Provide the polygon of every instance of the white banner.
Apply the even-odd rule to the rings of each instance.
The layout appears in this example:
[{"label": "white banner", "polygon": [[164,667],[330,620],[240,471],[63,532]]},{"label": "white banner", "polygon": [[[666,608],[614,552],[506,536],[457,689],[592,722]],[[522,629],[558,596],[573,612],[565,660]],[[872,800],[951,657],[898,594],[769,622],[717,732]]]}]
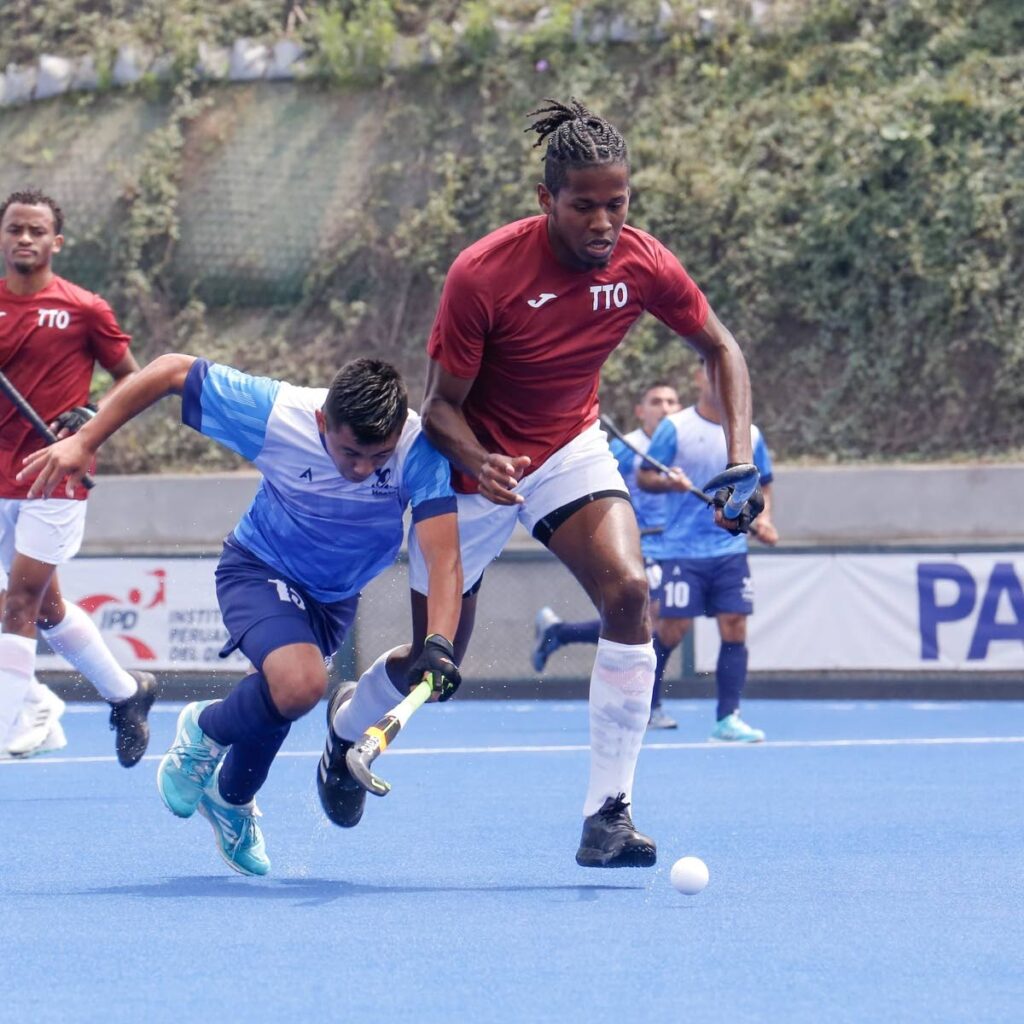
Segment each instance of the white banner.
[{"label": "white banner", "polygon": [[[1024,670],[1024,551],[963,554],[750,554],[756,611],[747,624],[751,671],[860,670],[939,671]],[[696,624],[695,657],[697,671],[714,672],[719,646],[717,625],[713,619],[699,619]]]},{"label": "white banner", "polygon": [[[215,559],[80,558],[60,567],[59,576],[63,599],[75,602],[89,612],[118,661],[127,668],[190,671],[227,671],[236,674],[248,664],[246,658],[237,651],[224,660],[217,656],[227,639],[217,602],[214,581]],[[64,660],[50,653],[40,656],[37,663],[40,669],[68,669]]]}]

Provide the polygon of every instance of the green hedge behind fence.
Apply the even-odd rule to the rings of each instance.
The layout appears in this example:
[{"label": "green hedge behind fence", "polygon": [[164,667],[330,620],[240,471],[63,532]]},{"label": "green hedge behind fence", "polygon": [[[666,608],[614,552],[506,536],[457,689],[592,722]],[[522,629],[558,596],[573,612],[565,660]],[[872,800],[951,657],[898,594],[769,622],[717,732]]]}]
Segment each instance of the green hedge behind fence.
[{"label": "green hedge behind fence", "polygon": [[[322,385],[345,357],[371,350],[399,361],[417,387],[422,375],[424,342],[445,268],[461,247],[507,220],[533,212],[540,156],[523,133],[527,114],[544,96],[577,96],[619,124],[630,144],[634,168],[631,220],[671,245],[746,347],[755,385],[756,416],[778,457],[924,458],[1004,454],[1024,445],[1022,246],[1024,235],[1024,6],[1015,0],[816,2],[760,33],[741,18],[723,17],[716,33],[697,34],[692,6],[667,19],[646,2],[625,8],[644,40],[618,44],[581,41],[572,19],[581,10],[598,27],[607,5],[553,4],[547,17],[512,35],[494,19],[511,7],[526,18],[531,5],[435,4],[433,22],[382,0],[306,6],[310,78],[300,83],[229,86],[198,82],[188,69],[189,35],[171,80],[0,111],[1,187],[35,183],[58,191],[68,204],[70,242],[64,270],[112,298],[148,357],[174,347],[232,360],[252,370]],[[626,419],[638,383],[667,374],[682,380],[693,360],[663,328],[645,319],[606,369],[605,402]],[[113,443],[107,465],[131,470],[228,461],[157,414]],[[269,32],[283,5],[252,1],[223,16],[217,31]],[[433,42],[427,60],[399,60],[402,39]],[[50,5],[15,5],[23,16]]]}]

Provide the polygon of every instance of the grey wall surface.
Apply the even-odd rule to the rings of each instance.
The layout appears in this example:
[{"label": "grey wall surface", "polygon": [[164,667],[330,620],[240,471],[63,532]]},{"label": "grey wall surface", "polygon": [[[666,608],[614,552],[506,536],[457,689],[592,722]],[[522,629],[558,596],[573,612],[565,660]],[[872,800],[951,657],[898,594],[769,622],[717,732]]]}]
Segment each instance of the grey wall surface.
[{"label": "grey wall surface", "polygon": [[[784,544],[803,545],[1020,542],[1024,537],[1024,524],[1015,512],[1024,506],[1024,464],[980,465],[808,467],[777,466],[774,487],[775,519]],[[219,551],[221,540],[245,510],[260,480],[256,472],[212,475],[101,476],[91,497],[83,554],[181,554]],[[513,548],[533,547],[534,542],[521,530],[513,538]]]}]

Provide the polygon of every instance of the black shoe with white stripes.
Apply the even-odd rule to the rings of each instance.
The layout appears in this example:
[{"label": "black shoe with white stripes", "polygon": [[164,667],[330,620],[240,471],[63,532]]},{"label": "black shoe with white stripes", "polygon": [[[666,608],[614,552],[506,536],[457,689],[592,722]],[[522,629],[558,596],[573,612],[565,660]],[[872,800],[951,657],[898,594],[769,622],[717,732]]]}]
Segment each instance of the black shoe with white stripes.
[{"label": "black shoe with white stripes", "polygon": [[346,763],[346,754],[354,742],[341,739],[333,732],[333,721],[338,709],[354,695],[357,685],[354,681],[342,684],[335,692],[328,703],[328,732],[325,750],[319,763],[317,773],[317,788],[323,810],[331,822],[341,827],[350,828],[358,824],[361,819],[365,806],[366,792],[351,776]]},{"label": "black shoe with white stripes", "polygon": [[598,811],[584,819],[582,838],[576,857],[577,865],[590,867],[650,867],[656,863],[656,844],[652,839],[638,832],[633,824],[624,793],[613,797],[608,797]]}]

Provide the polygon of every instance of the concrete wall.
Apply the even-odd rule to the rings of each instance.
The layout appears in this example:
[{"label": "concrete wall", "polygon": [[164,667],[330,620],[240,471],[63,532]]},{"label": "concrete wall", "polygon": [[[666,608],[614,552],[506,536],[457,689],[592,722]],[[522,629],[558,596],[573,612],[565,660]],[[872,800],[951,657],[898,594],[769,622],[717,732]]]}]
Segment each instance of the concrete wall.
[{"label": "concrete wall", "polygon": [[[1024,541],[1024,522],[1016,512],[1024,506],[1024,463],[993,465],[777,467],[774,489],[775,519],[786,545],[964,544]],[[89,517],[83,554],[152,554],[217,552],[222,539],[246,508],[260,480],[256,472],[212,475],[101,476],[89,502]],[[515,548],[535,546],[522,530],[514,538]]]}]

